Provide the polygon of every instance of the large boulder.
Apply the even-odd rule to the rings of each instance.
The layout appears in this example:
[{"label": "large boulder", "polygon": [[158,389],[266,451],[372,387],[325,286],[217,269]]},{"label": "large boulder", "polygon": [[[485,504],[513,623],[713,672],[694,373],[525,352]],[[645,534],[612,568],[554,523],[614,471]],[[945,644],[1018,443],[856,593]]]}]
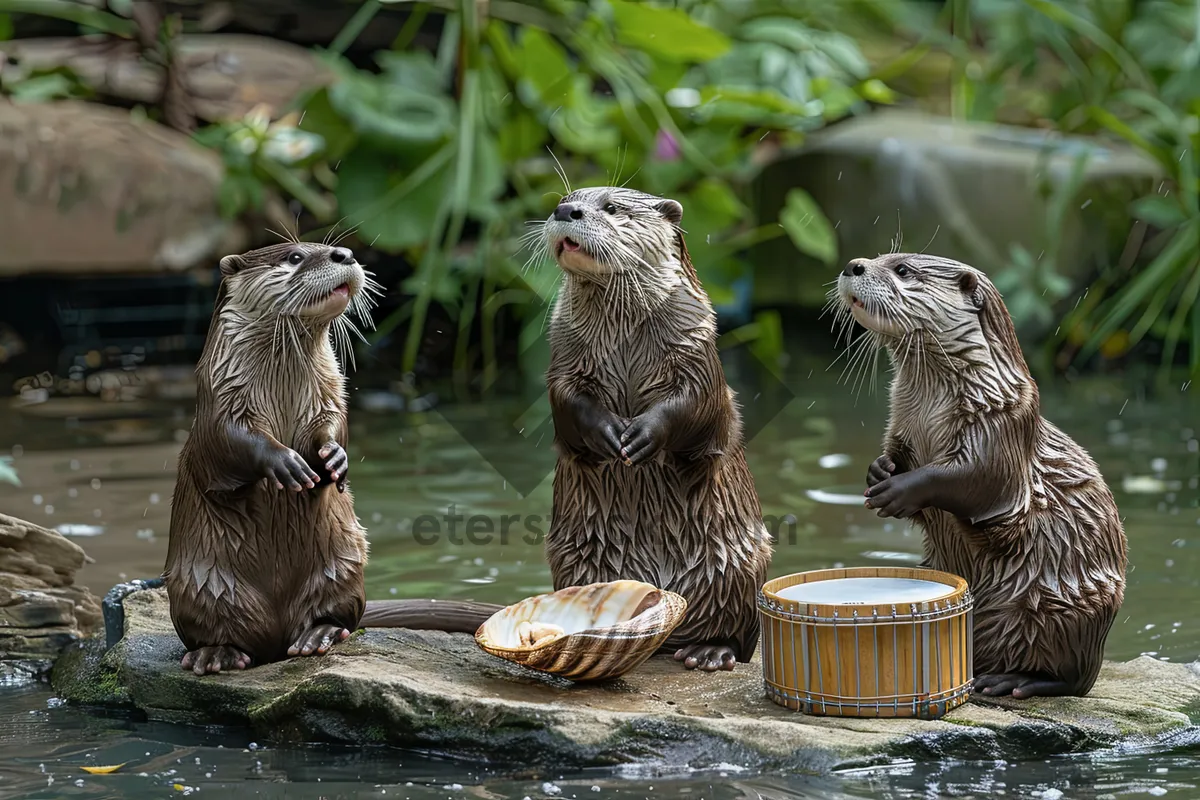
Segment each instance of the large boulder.
[{"label": "large boulder", "polygon": [[[177,57],[185,69],[187,86],[198,118],[211,122],[240,118],[256,107],[265,106],[273,119],[283,114],[305,92],[328,82],[332,74],[312,50],[266,37],[234,34],[181,35],[175,42]],[[133,103],[155,104],[161,99],[163,71],[140,56],[135,48],[112,50],[85,43],[77,37],[55,38],[48,37],[10,41],[0,44],[0,52],[26,70],[48,70],[68,65],[85,85],[102,95]]]},{"label": "large boulder", "polygon": [[225,170],[220,157],[180,133],[117,108],[74,101],[27,104],[0,103],[0,233],[0,277],[37,273],[98,273],[182,270],[210,262],[222,252],[237,252],[240,232],[220,215],[218,197]]},{"label": "large boulder", "polygon": [[[762,173],[757,189],[760,218],[775,219],[794,186],[808,191],[836,228],[840,261],[832,268],[799,253],[786,235],[760,245],[755,255],[755,303],[821,308],[830,281],[846,260],[890,252],[899,230],[904,252],[929,252],[967,262],[994,276],[1015,269],[1025,293],[1040,297],[1046,278],[1037,271],[1051,271],[1068,281],[1068,294],[1084,290],[1096,265],[1119,259],[1132,224],[1129,203],[1152,190],[1161,177],[1161,168],[1147,156],[1119,144],[1006,125],[961,121],[908,110],[883,110],[844,122],[812,136],[801,151],[781,157]],[[1015,311],[1030,336],[1046,333],[1056,322]],[[1031,273],[1017,262],[1012,247],[1023,248],[1037,268]],[[1051,212],[1057,205],[1066,209],[1060,221]]]},{"label": "large boulder", "polygon": [[99,600],[84,587],[74,585],[75,573],[89,560],[82,548],[56,532],[0,513],[0,679],[15,674],[35,674],[46,671],[64,647],[94,633],[98,629],[101,618]]},{"label": "large boulder", "polygon": [[125,600],[124,638],[106,653],[98,641],[75,646],[57,662],[52,681],[62,696],[79,703],[136,707],[153,719],[189,722],[248,724],[261,740],[390,744],[432,750],[459,756],[505,760],[518,753],[522,762],[579,766],[639,762],[686,764],[732,762],[755,768],[819,772],[896,757],[990,759],[1032,757],[1102,748],[1124,741],[1149,741],[1190,727],[1187,711],[1200,697],[1200,673],[1195,668],[1143,658],[1124,664],[1107,664],[1088,699],[970,702],[941,721],[817,718],[792,713],[764,699],[760,664],[739,665],[733,673],[688,673],[669,658],[656,658],[622,679],[603,685],[577,685],[524,670],[480,651],[469,636],[398,630],[372,630],[360,633],[322,657],[298,658],[241,672],[197,677],[179,667],[184,650],[172,627],[164,591],[136,591]]}]

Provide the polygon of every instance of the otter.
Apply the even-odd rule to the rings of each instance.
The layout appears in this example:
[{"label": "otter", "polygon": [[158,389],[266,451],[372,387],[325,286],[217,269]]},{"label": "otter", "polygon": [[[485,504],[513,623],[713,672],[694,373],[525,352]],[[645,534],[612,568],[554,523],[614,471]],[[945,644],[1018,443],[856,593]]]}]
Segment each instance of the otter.
[{"label": "otter", "polygon": [[[169,544],[164,574],[172,621],[187,650],[181,665],[199,674],[245,668],[294,656],[322,655],[360,626],[406,627],[473,632],[499,605],[415,600],[365,603],[363,572],[368,556],[367,537],[355,514],[348,482],[347,405],[343,373],[334,344],[342,350],[342,364],[351,357],[349,336],[358,331],[346,311],[365,321],[379,287],[345,247],[293,241],[222,258],[217,301],[197,369],[197,404],[193,427],[181,450],[171,512]],[[124,627],[118,610],[105,608],[113,628]]]},{"label": "otter", "polygon": [[1084,696],[1091,690],[1101,665],[1105,641],[1123,600],[1128,546],[1115,501],[1095,462],[1083,448],[1041,415],[1038,389],[1028,369],[1009,314],[998,291],[982,271],[950,259],[920,254],[895,253],[850,261],[839,276],[831,297],[847,330],[856,320],[876,347],[886,347],[894,368],[883,453],[868,468],[865,505],[882,516],[911,520],[923,529],[924,565],[966,578],[974,598],[975,691],[989,696]]},{"label": "otter", "polygon": [[715,313],[690,260],[681,226],[682,204],[626,188],[600,187],[570,191],[542,227],[543,238],[563,277],[549,328],[550,358],[547,383],[558,455],[545,549],[555,589],[617,579],[638,579],[685,596],[689,605],[685,620],[664,645],[687,669],[732,670],[736,662],[749,662],[759,640],[759,623],[755,602],[773,553],[744,451],[740,412],[725,379],[717,348]]}]

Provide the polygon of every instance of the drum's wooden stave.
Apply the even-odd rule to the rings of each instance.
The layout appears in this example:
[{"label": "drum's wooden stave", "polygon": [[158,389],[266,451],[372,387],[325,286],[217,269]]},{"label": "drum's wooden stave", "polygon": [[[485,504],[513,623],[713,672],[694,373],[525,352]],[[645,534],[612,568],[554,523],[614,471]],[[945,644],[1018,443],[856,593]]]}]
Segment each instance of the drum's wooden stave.
[{"label": "drum's wooden stave", "polygon": [[[775,703],[811,713],[850,716],[911,716],[935,719],[966,700],[972,679],[972,602],[964,580],[948,573],[885,567],[816,571],[768,581],[758,599],[762,618],[762,648],[766,693]],[[814,604],[783,600],[777,592],[796,583],[845,577],[905,578],[915,572],[919,580],[933,580],[948,586],[942,598],[928,601],[890,604]]]}]

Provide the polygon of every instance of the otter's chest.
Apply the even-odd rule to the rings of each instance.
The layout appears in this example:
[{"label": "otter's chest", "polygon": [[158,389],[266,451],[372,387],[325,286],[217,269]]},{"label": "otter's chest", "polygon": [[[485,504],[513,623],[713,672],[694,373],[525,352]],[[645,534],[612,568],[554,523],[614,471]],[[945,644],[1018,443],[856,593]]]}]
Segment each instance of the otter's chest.
[{"label": "otter's chest", "polygon": [[332,394],[329,387],[314,381],[296,380],[272,393],[268,401],[260,405],[259,413],[276,439],[293,448],[306,444],[314,424],[323,423],[344,413],[341,409],[336,395]]},{"label": "otter's chest", "polygon": [[945,393],[930,393],[907,391],[902,386],[892,388],[890,416],[892,433],[900,438],[910,449],[918,466],[938,460],[949,454],[957,441],[962,424],[961,415],[957,410],[956,398]]},{"label": "otter's chest", "polygon": [[675,356],[681,348],[689,346],[689,342],[670,326],[652,319],[630,327],[582,327],[560,332],[554,368],[579,375],[606,397],[615,413],[635,414],[640,412],[640,407],[666,396],[677,382],[675,374]]}]

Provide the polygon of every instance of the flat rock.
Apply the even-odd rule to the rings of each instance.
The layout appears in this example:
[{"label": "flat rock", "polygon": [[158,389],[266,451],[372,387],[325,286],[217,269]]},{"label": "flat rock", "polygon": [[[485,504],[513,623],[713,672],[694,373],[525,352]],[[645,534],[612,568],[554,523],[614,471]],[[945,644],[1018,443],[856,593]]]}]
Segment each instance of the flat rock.
[{"label": "flat rock", "polygon": [[1191,730],[1188,710],[1200,702],[1200,670],[1144,658],[1122,664],[1106,664],[1090,697],[1013,701],[972,701],[940,721],[808,717],[790,712],[765,700],[758,661],[724,674],[687,673],[669,658],[656,658],[622,679],[601,685],[576,685],[525,670],[483,653],[468,636],[403,630],[372,630],[359,633],[324,656],[294,659],[241,672],[196,677],[178,666],[185,649],[174,634],[164,590],[149,590],[125,598],[125,637],[105,654],[99,641],[71,646],[55,666],[52,681],[62,696],[79,703],[138,707],[151,718],[178,722],[248,724],[261,740],[389,744],[431,750],[461,757],[581,766],[633,763],[692,764],[737,763],[752,768],[819,772],[899,758],[1022,758],[1106,748],[1123,743],[1147,744]]},{"label": "flat rock", "polygon": [[[85,588],[74,584],[75,575],[89,560],[83,549],[57,532],[20,519],[0,514],[0,661],[37,663],[46,667],[68,645],[95,632],[101,620],[99,600]],[[0,681],[7,680],[4,667],[0,662]]]}]

